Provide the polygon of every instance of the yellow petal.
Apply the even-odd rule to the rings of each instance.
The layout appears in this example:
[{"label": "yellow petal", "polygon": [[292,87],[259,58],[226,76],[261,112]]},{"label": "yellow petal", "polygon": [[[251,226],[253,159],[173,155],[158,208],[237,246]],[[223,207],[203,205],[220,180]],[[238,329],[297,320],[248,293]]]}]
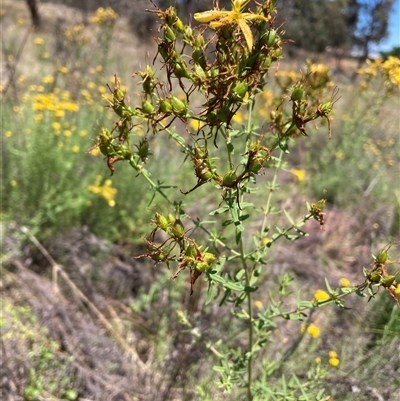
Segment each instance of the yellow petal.
[{"label": "yellow petal", "polygon": [[194,15],[194,19],[199,22],[203,23],[207,23],[216,19],[220,18],[224,16],[230,12],[225,11],[215,10],[210,10],[205,12],[195,13]]},{"label": "yellow petal", "polygon": [[251,20],[260,19],[264,20],[268,22],[271,19],[266,17],[265,17],[261,15],[250,13],[242,13],[241,15],[243,19],[247,20]]},{"label": "yellow petal", "polygon": [[249,49],[251,52],[253,45],[253,38],[252,33],[250,28],[243,19],[239,19],[237,22],[244,36]]}]

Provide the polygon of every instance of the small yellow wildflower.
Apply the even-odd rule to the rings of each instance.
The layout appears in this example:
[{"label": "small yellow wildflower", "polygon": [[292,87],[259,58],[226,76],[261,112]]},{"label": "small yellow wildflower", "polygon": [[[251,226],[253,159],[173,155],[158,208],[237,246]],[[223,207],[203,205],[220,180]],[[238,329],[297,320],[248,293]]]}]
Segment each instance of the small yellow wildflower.
[{"label": "small yellow wildflower", "polygon": [[193,130],[197,132],[200,129],[202,122],[198,120],[191,119],[189,123],[189,125]]},{"label": "small yellow wildflower", "polygon": [[319,302],[325,301],[330,299],[330,297],[328,293],[324,291],[319,289],[320,290],[317,290],[314,296],[315,300]]},{"label": "small yellow wildflower", "polygon": [[265,247],[270,241],[270,239],[266,237],[262,239],[262,242]]},{"label": "small yellow wildflower", "polygon": [[60,66],[58,69],[58,71],[62,74],[67,74],[69,70],[68,69],[68,68],[64,66]]},{"label": "small yellow wildflower", "polygon": [[112,181],[109,179],[105,180],[104,185],[100,186],[101,179],[102,181],[102,176],[98,175],[96,178],[94,185],[90,185],[88,188],[92,193],[101,195],[107,202],[110,207],[114,207],[116,203],[115,201],[115,197],[118,189],[112,188]]},{"label": "small yellow wildflower", "polygon": [[235,114],[232,118],[233,121],[239,124],[242,124],[244,119],[243,120],[243,116],[241,112],[239,111],[235,113]]},{"label": "small yellow wildflower", "polygon": [[50,84],[54,82],[54,77],[50,75],[46,75],[48,76],[43,77],[42,82],[46,84]]},{"label": "small yellow wildflower", "polygon": [[47,52],[43,52],[42,54],[41,52],[41,58],[44,59],[48,59],[50,56],[51,55]]},{"label": "small yellow wildflower", "polygon": [[43,45],[44,43],[44,39],[39,37],[38,37],[34,39],[33,43],[36,45]]},{"label": "small yellow wildflower", "polygon": [[62,149],[64,147],[64,143],[60,141],[60,143],[59,141],[57,145],[59,149]]},{"label": "small yellow wildflower", "polygon": [[315,363],[317,364],[321,364],[321,359],[322,358],[318,357],[316,358],[315,359]]},{"label": "small yellow wildflower", "polygon": [[15,180],[11,180],[10,183],[11,186],[13,187],[17,186],[17,181]]},{"label": "small yellow wildflower", "polygon": [[95,68],[96,72],[101,72],[103,70],[103,66],[101,65],[97,65]]},{"label": "small yellow wildflower", "polygon": [[82,138],[83,137],[87,136],[88,132],[87,130],[81,130],[79,134]]},{"label": "small yellow wildflower", "polygon": [[297,177],[298,181],[301,182],[305,180],[306,173],[305,170],[301,169],[291,169],[290,172]]},{"label": "small yellow wildflower", "polygon": [[31,134],[32,130],[30,128],[26,128],[24,131],[27,135]]},{"label": "small yellow wildflower", "polygon": [[17,114],[19,114],[21,111],[20,107],[18,106],[13,106],[13,111]]},{"label": "small yellow wildflower", "polygon": [[398,284],[397,285],[395,291],[396,294],[400,294],[400,283]]},{"label": "small yellow wildflower", "polygon": [[80,151],[80,147],[78,145],[74,145],[72,148],[72,152],[74,153],[78,153]]},{"label": "small yellow wildflower", "polygon": [[67,138],[71,137],[72,133],[70,130],[65,130],[63,133],[63,135]]},{"label": "small yellow wildflower", "polygon": [[87,83],[87,87],[90,89],[94,89],[96,88],[96,84],[93,82],[91,81]]},{"label": "small yellow wildflower", "polygon": [[263,305],[261,301],[257,300],[254,302],[256,308],[258,309],[262,309],[263,307]]},{"label": "small yellow wildflower", "polygon": [[109,7],[105,8],[102,7],[98,8],[95,14],[90,20],[93,23],[99,25],[107,25],[113,24],[116,19],[118,18],[118,14],[112,9]]},{"label": "small yellow wildflower", "polygon": [[21,85],[23,84],[25,80],[25,76],[24,75],[20,75],[17,79],[17,83]]},{"label": "small yellow wildflower", "polygon": [[307,328],[307,333],[311,335],[314,338],[318,338],[320,334],[320,329],[316,326],[312,324]]},{"label": "small yellow wildflower", "polygon": [[99,147],[96,147],[92,148],[89,152],[91,155],[96,156],[100,154],[100,151]]},{"label": "small yellow wildflower", "polygon": [[59,131],[61,128],[61,124],[58,122],[53,122],[52,125],[53,130],[55,131]]},{"label": "small yellow wildflower", "polygon": [[12,132],[10,131],[6,131],[5,134],[6,137],[8,138],[12,136]]},{"label": "small yellow wildflower", "polygon": [[56,110],[54,114],[55,117],[61,118],[65,116],[65,112],[62,110]]},{"label": "small yellow wildflower", "polygon": [[39,113],[38,115],[37,113],[34,117],[34,121],[37,123],[38,123],[42,122],[43,118],[43,114]]},{"label": "small yellow wildflower", "polygon": [[194,14],[194,19],[201,23],[209,23],[211,28],[218,28],[232,24],[237,24],[243,35],[250,51],[252,50],[253,44],[253,36],[250,28],[247,24],[248,21],[259,19],[266,21],[270,21],[270,18],[257,14],[243,12],[244,9],[248,4],[250,0],[232,0],[232,11],[223,11],[216,9]]},{"label": "small yellow wildflower", "polygon": [[341,278],[339,281],[340,285],[343,287],[349,287],[350,285],[350,281],[346,278]]},{"label": "small yellow wildflower", "polygon": [[335,157],[340,160],[343,160],[344,159],[344,155],[342,151],[340,150],[339,150],[335,153]]}]

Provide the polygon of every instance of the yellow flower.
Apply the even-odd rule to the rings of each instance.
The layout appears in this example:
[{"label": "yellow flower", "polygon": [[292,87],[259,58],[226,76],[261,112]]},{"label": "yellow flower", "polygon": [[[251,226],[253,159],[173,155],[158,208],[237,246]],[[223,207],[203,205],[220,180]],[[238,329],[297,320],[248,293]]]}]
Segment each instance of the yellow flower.
[{"label": "yellow flower", "polygon": [[69,70],[68,69],[68,68],[64,66],[60,66],[58,69],[58,71],[62,74],[67,74]]},{"label": "yellow flower", "polygon": [[315,359],[315,363],[317,364],[321,364],[321,359],[322,358],[318,357],[316,358]]},{"label": "yellow flower", "polygon": [[64,136],[68,138],[71,137],[72,133],[70,130],[65,130],[63,134]]},{"label": "yellow flower", "polygon": [[346,278],[341,278],[339,281],[340,285],[343,287],[349,287],[350,285],[350,281]]},{"label": "yellow flower", "polygon": [[202,122],[198,120],[191,119],[189,122],[189,126],[195,131],[197,132],[201,126]]},{"label": "yellow flower", "polygon": [[330,358],[329,359],[329,363],[331,366],[336,367],[340,364],[340,360],[339,360],[335,351],[331,351],[329,354]]},{"label": "yellow flower", "polygon": [[263,305],[261,301],[258,300],[254,302],[256,308],[258,309],[262,309]]},{"label": "yellow flower", "polygon": [[319,302],[325,301],[330,299],[330,298],[329,294],[322,290],[317,290],[314,296],[315,300]]},{"label": "yellow flower", "polygon": [[312,324],[307,328],[307,333],[311,335],[314,339],[315,338],[319,337],[320,333],[320,329],[316,326]]},{"label": "yellow flower", "polygon": [[397,285],[397,286],[395,290],[396,295],[397,294],[400,294],[400,283],[398,284]]},{"label": "yellow flower", "polygon": [[115,197],[118,189],[112,188],[112,181],[109,179],[106,180],[102,186],[100,186],[100,183],[102,179],[102,176],[98,175],[96,178],[94,185],[90,185],[88,188],[92,193],[101,195],[107,202],[110,207],[114,207],[116,203],[115,201]]},{"label": "yellow flower", "polygon": [[45,76],[42,80],[42,82],[46,84],[50,84],[54,82],[54,77],[50,75]]},{"label": "yellow flower", "polygon": [[298,181],[300,182],[304,181],[306,173],[305,170],[299,169],[291,169],[290,172],[297,177]]},{"label": "yellow flower", "polygon": [[80,147],[78,145],[74,145],[72,148],[72,152],[74,153],[78,153],[80,151]]},{"label": "yellow flower", "polygon": [[43,45],[44,43],[44,39],[39,37],[38,37],[36,38],[35,38],[33,42],[34,42],[35,45]]},{"label": "yellow flower", "polygon": [[82,138],[83,137],[87,136],[88,132],[87,130],[81,130],[79,134]]},{"label": "yellow flower", "polygon": [[265,247],[270,241],[270,239],[266,237],[262,239],[262,242]]},{"label": "yellow flower", "polygon": [[250,0],[232,0],[232,11],[223,11],[216,9],[194,14],[194,19],[201,23],[209,23],[211,28],[219,28],[225,25],[233,24],[237,24],[245,38],[249,50],[251,51],[253,46],[253,36],[250,28],[247,24],[248,21],[259,19],[266,21],[270,19],[258,14],[248,13],[242,12]]},{"label": "yellow flower", "polygon": [[12,132],[10,131],[6,131],[5,134],[6,137],[8,138],[12,136]]}]

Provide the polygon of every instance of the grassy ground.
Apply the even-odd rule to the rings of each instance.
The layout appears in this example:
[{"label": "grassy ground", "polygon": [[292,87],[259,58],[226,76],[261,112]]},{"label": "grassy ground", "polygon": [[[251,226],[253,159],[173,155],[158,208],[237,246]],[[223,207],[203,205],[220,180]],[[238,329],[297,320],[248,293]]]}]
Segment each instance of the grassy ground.
[{"label": "grassy ground", "polygon": [[[102,99],[116,72],[135,98],[137,88],[130,76],[155,49],[140,48],[139,41],[127,32],[125,19],[119,19],[113,29],[93,24],[80,28],[81,13],[61,5],[42,4],[43,28],[37,32],[31,30],[24,3],[4,0],[2,20],[4,35],[2,73],[2,263],[2,318],[0,322],[2,347],[2,398],[8,400],[76,399],[151,400],[242,400],[242,393],[222,394],[214,383],[217,378],[209,345],[221,341],[243,346],[242,327],[230,319],[229,307],[204,306],[206,286],[202,281],[191,298],[183,275],[172,282],[165,266],[146,264],[131,257],[142,253],[140,237],[150,230],[148,221],[163,204],[159,198],[149,211],[147,206],[152,196],[127,165],[116,163],[116,178],[111,176],[101,156],[89,150],[100,126],[113,120]],[[398,249],[400,216],[398,91],[387,95],[383,81],[375,81],[365,90],[350,80],[352,63],[347,62],[344,74],[332,77],[340,92],[329,140],[326,126],[312,127],[307,138],[301,138],[291,145],[291,161],[277,176],[281,189],[276,196],[276,206],[302,216],[306,202],[314,202],[327,191],[326,232],[321,231],[318,223],[306,225],[308,236],[288,247],[275,248],[263,274],[265,289],[255,301],[260,312],[276,287],[275,275],[287,272],[295,278],[291,289],[311,298],[327,277],[332,284],[345,278],[354,284],[363,281],[362,268],[392,237],[391,259],[400,260]],[[280,321],[257,369],[261,376],[272,360],[283,365],[267,384],[282,386],[280,373],[306,378],[307,372],[324,371],[319,384],[334,401],[400,400],[400,359],[398,351],[400,312],[390,297],[382,291],[370,304],[360,298],[348,300],[349,311],[331,307],[316,312],[309,321],[316,330],[302,334],[302,322]],[[183,161],[170,158],[171,142],[150,140],[154,161],[152,175],[162,182],[189,187],[197,182],[191,172],[181,168],[178,175],[169,171]],[[216,200],[212,192],[203,191],[200,199],[192,193],[185,200],[192,215],[204,210]],[[281,62],[282,72],[303,64],[302,60]],[[259,104],[258,119],[262,127],[268,95]],[[184,310],[194,328],[190,330],[181,323]],[[238,126],[246,121],[246,115],[236,115]],[[266,186],[270,171],[258,183]],[[261,223],[255,219],[251,225],[258,228]],[[45,245],[41,250],[35,237]],[[288,363],[284,357],[293,354]]]}]

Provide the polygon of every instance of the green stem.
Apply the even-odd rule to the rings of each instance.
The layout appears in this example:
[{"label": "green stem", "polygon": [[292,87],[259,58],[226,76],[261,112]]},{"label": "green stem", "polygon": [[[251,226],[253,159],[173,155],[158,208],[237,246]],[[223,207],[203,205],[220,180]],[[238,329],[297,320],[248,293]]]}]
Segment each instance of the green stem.
[{"label": "green stem", "polygon": [[264,216],[261,229],[260,232],[260,238],[262,238],[263,237],[267,222],[267,218],[269,214],[272,196],[272,194],[276,185],[277,178],[278,172],[282,164],[282,157],[284,152],[281,149],[279,156],[279,161],[275,169],[274,175],[273,179],[268,196],[267,201],[264,212]]}]

